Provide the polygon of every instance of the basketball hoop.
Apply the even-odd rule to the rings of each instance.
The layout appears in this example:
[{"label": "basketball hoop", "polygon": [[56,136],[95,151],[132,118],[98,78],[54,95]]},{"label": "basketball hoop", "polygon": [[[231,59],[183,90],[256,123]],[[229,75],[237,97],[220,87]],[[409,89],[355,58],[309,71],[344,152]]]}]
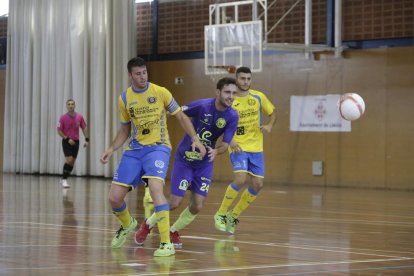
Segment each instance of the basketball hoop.
[{"label": "basketball hoop", "polygon": [[208,66],[207,66],[209,73],[209,75],[214,84],[217,84],[218,80],[225,77],[234,77],[234,73],[236,72],[236,66],[232,65],[210,65]]}]

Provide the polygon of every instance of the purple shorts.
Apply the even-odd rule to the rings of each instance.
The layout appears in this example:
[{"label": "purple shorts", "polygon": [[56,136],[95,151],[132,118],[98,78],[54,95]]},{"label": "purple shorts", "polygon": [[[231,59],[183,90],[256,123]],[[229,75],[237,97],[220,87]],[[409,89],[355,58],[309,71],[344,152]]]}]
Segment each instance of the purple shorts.
[{"label": "purple shorts", "polygon": [[206,197],[211,183],[211,179],[213,168],[213,163],[207,163],[207,165],[202,167],[196,168],[193,167],[184,162],[175,159],[172,171],[171,178],[171,194],[180,197],[184,197],[186,191],[189,190],[198,194],[202,196]]}]

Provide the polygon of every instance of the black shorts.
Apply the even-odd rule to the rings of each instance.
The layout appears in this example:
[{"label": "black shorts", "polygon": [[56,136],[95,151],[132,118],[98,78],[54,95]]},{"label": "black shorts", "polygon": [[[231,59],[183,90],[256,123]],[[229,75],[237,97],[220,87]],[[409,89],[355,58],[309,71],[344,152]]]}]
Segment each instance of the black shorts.
[{"label": "black shorts", "polygon": [[73,146],[69,144],[68,139],[64,140],[62,140],[62,144],[63,150],[65,157],[74,156],[72,157],[77,158],[77,156],[79,149],[79,140],[75,140],[75,145],[73,145]]}]

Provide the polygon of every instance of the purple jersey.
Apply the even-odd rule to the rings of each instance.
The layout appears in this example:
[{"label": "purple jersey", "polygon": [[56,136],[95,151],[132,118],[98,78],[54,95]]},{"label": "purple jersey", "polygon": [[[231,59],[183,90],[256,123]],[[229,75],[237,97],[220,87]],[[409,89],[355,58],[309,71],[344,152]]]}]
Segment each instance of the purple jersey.
[{"label": "purple jersey", "polygon": [[[217,111],[215,105],[215,98],[209,98],[195,101],[186,106],[183,106],[182,109],[187,116],[191,118],[195,130],[202,144],[207,147],[215,148],[216,140],[223,134],[223,142],[224,142],[229,144],[233,138],[238,122],[238,114],[231,106],[224,111]],[[186,134],[181,141],[176,152],[176,157],[190,164],[194,167],[199,167],[205,165],[209,162],[207,153],[202,160],[197,152],[193,152],[191,146],[192,142],[190,137]]]}]

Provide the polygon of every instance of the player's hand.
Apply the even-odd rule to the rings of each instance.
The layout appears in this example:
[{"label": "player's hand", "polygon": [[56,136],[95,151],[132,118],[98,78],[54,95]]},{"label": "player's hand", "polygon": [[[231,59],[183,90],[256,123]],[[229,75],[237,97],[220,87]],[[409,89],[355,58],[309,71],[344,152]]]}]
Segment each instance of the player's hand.
[{"label": "player's hand", "polygon": [[207,149],[209,160],[209,162],[213,162],[218,153],[217,149],[214,149],[208,146],[206,147]]},{"label": "player's hand", "polygon": [[76,143],[74,140],[70,139],[69,138],[68,143],[72,146],[74,146]]},{"label": "player's hand", "polygon": [[206,152],[206,148],[202,144],[198,138],[197,136],[193,141],[191,146],[193,151],[196,151],[194,150],[198,149],[201,159],[205,156]]},{"label": "player's hand", "polygon": [[261,132],[263,133],[267,133],[267,134],[271,132],[272,128],[272,126],[270,125],[263,125],[261,128]]},{"label": "player's hand", "polygon": [[83,147],[86,148],[87,147],[89,143],[85,141]]},{"label": "player's hand", "polygon": [[113,153],[113,149],[111,148],[108,149],[101,155],[100,162],[103,164],[109,163],[108,162]]},{"label": "player's hand", "polygon": [[229,146],[230,146],[231,151],[237,153],[242,151],[242,150],[238,143],[233,140],[232,140]]}]

